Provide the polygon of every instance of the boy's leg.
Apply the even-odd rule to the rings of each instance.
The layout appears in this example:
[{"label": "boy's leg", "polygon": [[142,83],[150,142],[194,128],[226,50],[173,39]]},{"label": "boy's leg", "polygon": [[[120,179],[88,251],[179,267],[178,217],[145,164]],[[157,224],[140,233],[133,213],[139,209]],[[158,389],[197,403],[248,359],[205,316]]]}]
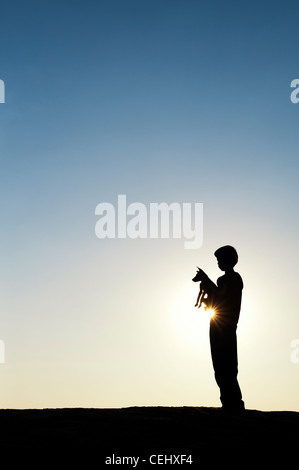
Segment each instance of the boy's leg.
[{"label": "boy's leg", "polygon": [[241,392],[237,379],[238,369],[236,332],[235,329],[229,328],[222,328],[220,329],[215,326],[210,329],[211,352],[216,381],[220,389],[220,399],[224,408],[231,409],[244,409],[244,405]]}]

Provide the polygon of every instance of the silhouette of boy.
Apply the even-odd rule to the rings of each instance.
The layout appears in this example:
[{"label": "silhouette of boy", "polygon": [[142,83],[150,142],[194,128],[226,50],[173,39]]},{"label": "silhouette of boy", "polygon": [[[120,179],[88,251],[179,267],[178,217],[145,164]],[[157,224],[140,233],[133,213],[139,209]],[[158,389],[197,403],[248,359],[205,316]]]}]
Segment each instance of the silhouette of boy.
[{"label": "silhouette of boy", "polygon": [[195,282],[201,280],[201,287],[208,296],[207,298],[203,298],[203,302],[210,308],[214,309],[214,314],[211,318],[210,323],[210,343],[212,360],[216,381],[220,389],[220,398],[223,410],[234,411],[240,411],[244,410],[244,404],[237,378],[238,370],[237,345],[237,340],[236,331],[239,318],[241,303],[243,284],[242,278],[238,273],[234,271],[234,267],[238,261],[238,255],[235,249],[229,245],[219,248],[214,254],[217,259],[219,268],[224,271],[224,275],[218,278],[216,286],[200,268],[194,279]]}]

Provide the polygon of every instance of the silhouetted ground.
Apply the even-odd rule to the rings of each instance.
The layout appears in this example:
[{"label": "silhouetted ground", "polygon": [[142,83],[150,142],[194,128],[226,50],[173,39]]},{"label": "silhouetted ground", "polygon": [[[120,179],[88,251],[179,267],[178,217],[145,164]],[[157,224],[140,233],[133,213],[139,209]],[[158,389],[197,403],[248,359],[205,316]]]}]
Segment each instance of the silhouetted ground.
[{"label": "silhouetted ground", "polygon": [[[53,462],[56,462],[54,468],[72,468],[73,463],[84,459],[84,469],[110,468],[107,458],[140,457],[136,468],[163,468],[166,456],[159,459],[154,455],[176,456],[167,461],[169,465],[180,465],[186,468],[206,468],[208,464],[228,464],[232,462],[235,468],[249,464],[259,468],[258,464],[289,463],[297,464],[299,457],[299,413],[286,411],[276,412],[264,412],[253,410],[246,410],[242,415],[226,415],[218,408],[192,407],[134,407],[119,409],[80,409],[0,410],[1,435],[0,452],[2,461],[8,455],[10,464],[1,468],[19,468],[13,464],[29,462],[32,468],[53,468]],[[134,466],[129,459],[113,466],[130,468]],[[181,455],[192,456],[187,463],[181,460]],[[67,460],[68,466],[62,465]]]}]

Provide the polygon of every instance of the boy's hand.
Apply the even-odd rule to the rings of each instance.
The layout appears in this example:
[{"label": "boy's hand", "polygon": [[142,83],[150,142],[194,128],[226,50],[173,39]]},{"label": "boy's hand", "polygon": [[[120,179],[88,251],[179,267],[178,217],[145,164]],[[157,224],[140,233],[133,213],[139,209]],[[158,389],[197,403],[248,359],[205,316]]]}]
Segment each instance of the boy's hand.
[{"label": "boy's hand", "polygon": [[206,297],[202,299],[202,301],[205,305],[205,310],[209,309],[209,307],[210,309],[212,304],[208,297]]}]

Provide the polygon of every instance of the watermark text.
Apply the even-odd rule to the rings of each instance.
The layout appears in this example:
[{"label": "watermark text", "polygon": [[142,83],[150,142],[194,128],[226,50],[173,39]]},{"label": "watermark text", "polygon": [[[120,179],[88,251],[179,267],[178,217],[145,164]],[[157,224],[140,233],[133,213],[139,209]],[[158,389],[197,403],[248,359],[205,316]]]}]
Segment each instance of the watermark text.
[{"label": "watermark text", "polygon": [[299,101],[299,79],[293,79],[291,83],[290,87],[295,89],[291,92],[290,98],[292,102],[292,103],[297,104]]},{"label": "watermark text", "polygon": [[0,103],[5,103],[5,86],[4,81],[0,79]]},{"label": "watermark text", "polygon": [[0,340],[0,364],[3,363],[5,363],[5,345],[3,340]]},{"label": "watermark text", "polygon": [[158,203],[150,203],[148,207],[144,204],[140,202],[134,202],[128,205],[126,195],[118,195],[118,202],[116,208],[112,203],[104,202],[100,203],[96,206],[95,213],[100,217],[95,226],[95,234],[99,239],[112,238],[129,238],[133,239],[142,238],[142,239],[149,238],[153,239],[162,238],[166,238],[185,239],[184,244],[184,249],[197,249],[202,246],[203,238],[203,203],[179,203],[175,202],[168,204],[164,202]]},{"label": "watermark text", "polygon": [[299,339],[294,339],[291,341],[291,345],[292,351],[290,357],[292,363],[295,364],[299,363]]}]

